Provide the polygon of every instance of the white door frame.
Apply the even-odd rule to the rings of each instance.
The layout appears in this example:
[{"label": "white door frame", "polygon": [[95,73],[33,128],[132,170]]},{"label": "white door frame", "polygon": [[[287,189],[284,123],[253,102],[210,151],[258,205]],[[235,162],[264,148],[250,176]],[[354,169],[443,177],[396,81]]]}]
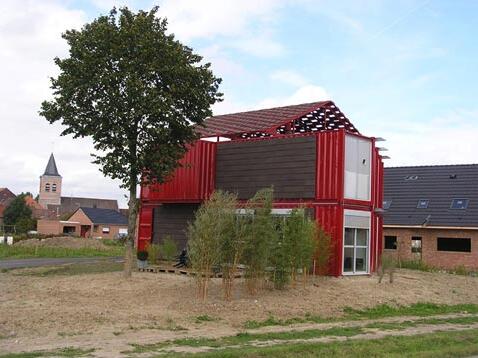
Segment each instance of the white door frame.
[{"label": "white door frame", "polygon": [[[346,209],[344,212],[344,221],[342,241],[342,275],[366,275],[370,273],[370,268],[371,260],[370,256],[371,218],[371,212],[367,211],[354,210],[350,210]],[[355,261],[357,245],[356,244],[356,230],[354,234],[353,257],[353,272],[344,272],[345,254],[345,228],[360,229],[367,229],[367,247],[359,246],[359,248],[366,248],[366,271],[355,271],[356,262]],[[346,216],[351,216],[364,217],[368,218],[368,224],[366,228],[364,227],[349,226],[345,224],[346,220],[345,221]],[[348,247],[352,247],[349,244]]]}]

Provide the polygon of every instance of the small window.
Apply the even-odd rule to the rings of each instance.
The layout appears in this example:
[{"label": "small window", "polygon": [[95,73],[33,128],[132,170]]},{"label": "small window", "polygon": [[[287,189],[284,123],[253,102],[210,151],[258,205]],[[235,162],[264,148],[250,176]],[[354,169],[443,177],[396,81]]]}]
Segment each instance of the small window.
[{"label": "small window", "polygon": [[103,227],[102,232],[103,233],[109,233],[110,232],[110,228],[108,227]]},{"label": "small window", "polygon": [[437,238],[437,251],[441,251],[462,252],[471,252],[471,239],[469,238]]},{"label": "small window", "polygon": [[57,186],[56,188],[56,184],[52,184],[52,192],[56,192]]},{"label": "small window", "polygon": [[397,237],[395,236],[386,236],[384,237],[385,241],[385,249],[390,250],[396,250],[397,248]]},{"label": "small window", "polygon": [[50,185],[51,184],[47,183],[45,185],[45,191],[48,192],[50,191]]},{"label": "small window", "polygon": [[406,181],[416,180],[418,179],[418,175],[407,175],[405,178]]},{"label": "small window", "polygon": [[93,232],[98,232],[98,225],[94,225],[93,230]]},{"label": "small window", "polygon": [[420,209],[424,209],[428,208],[429,200],[427,199],[421,199],[418,201],[417,208]]},{"label": "small window", "polygon": [[466,209],[468,205],[468,199],[453,199],[451,205],[450,209]]},{"label": "small window", "polygon": [[391,207],[392,201],[393,200],[383,200],[383,209],[387,210]]},{"label": "small window", "polygon": [[414,236],[414,237],[411,238],[411,252],[414,253],[421,253],[422,251],[422,239],[423,238]]}]

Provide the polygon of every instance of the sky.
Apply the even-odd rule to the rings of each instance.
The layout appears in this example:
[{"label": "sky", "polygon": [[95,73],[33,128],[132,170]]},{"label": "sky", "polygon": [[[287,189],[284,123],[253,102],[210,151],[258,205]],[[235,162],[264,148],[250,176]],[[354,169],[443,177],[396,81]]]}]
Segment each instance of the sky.
[{"label": "sky", "polygon": [[49,78],[58,74],[52,58],[67,56],[68,49],[60,34],[68,29],[76,29],[100,15],[108,13],[113,6],[148,10],[155,5],[160,5],[159,16],[168,18],[170,32],[211,63],[215,74],[223,79],[221,90],[224,94],[224,101],[213,108],[215,114],[332,99],[363,135],[386,138],[382,146],[388,148],[386,166],[478,163],[478,56],[476,16],[478,12],[478,2],[469,0],[445,1],[407,1],[351,0],[347,1],[295,0],[171,0],[153,1],[75,0],[0,0],[0,187],[7,187],[16,193],[27,191],[38,193],[39,177],[45,169],[50,153],[54,151],[59,171],[63,178],[63,195],[119,199],[120,206],[126,206],[125,192],[119,188],[119,183],[104,177],[90,157],[93,147],[90,140],[59,136],[62,129],[60,125],[51,125],[38,115],[41,101],[51,98]]}]

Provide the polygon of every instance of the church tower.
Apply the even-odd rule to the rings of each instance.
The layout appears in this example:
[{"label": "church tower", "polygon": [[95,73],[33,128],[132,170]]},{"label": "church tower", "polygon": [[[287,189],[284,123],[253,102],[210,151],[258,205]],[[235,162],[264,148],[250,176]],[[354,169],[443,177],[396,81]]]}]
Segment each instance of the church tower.
[{"label": "church tower", "polygon": [[44,173],[40,178],[39,204],[48,209],[48,205],[61,205],[61,198],[62,178],[58,172],[53,152],[50,157]]}]

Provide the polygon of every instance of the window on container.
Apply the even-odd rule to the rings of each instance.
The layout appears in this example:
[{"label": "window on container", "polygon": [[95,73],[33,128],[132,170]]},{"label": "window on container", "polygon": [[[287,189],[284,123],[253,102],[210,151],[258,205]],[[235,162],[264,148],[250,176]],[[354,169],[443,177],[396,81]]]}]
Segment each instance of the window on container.
[{"label": "window on container", "polygon": [[392,201],[393,200],[383,200],[383,209],[387,210],[391,207]]},{"label": "window on container", "polygon": [[385,241],[384,246],[385,246],[384,248],[388,250],[396,250],[397,248],[397,237],[395,236],[385,236],[384,241]]},{"label": "window on container", "polygon": [[411,252],[414,253],[421,253],[422,251],[422,237],[413,236],[411,239]]},{"label": "window on container", "polygon": [[56,192],[57,188],[56,184],[52,184],[52,192]]},{"label": "window on container", "polygon": [[462,252],[471,252],[471,239],[469,238],[437,238],[437,251],[441,251]]},{"label": "window on container", "polygon": [[450,209],[466,209],[468,205],[468,199],[453,199],[451,205]]},{"label": "window on container", "polygon": [[429,202],[429,200],[427,199],[420,199],[419,201],[418,199],[417,208],[420,209],[424,209],[428,208]]},{"label": "window on container", "polygon": [[50,183],[46,183],[45,186],[45,190],[46,192],[50,192]]},{"label": "window on container", "polygon": [[105,233],[103,234],[108,233],[110,232],[110,228],[108,227],[103,227],[102,229],[102,233]]}]

